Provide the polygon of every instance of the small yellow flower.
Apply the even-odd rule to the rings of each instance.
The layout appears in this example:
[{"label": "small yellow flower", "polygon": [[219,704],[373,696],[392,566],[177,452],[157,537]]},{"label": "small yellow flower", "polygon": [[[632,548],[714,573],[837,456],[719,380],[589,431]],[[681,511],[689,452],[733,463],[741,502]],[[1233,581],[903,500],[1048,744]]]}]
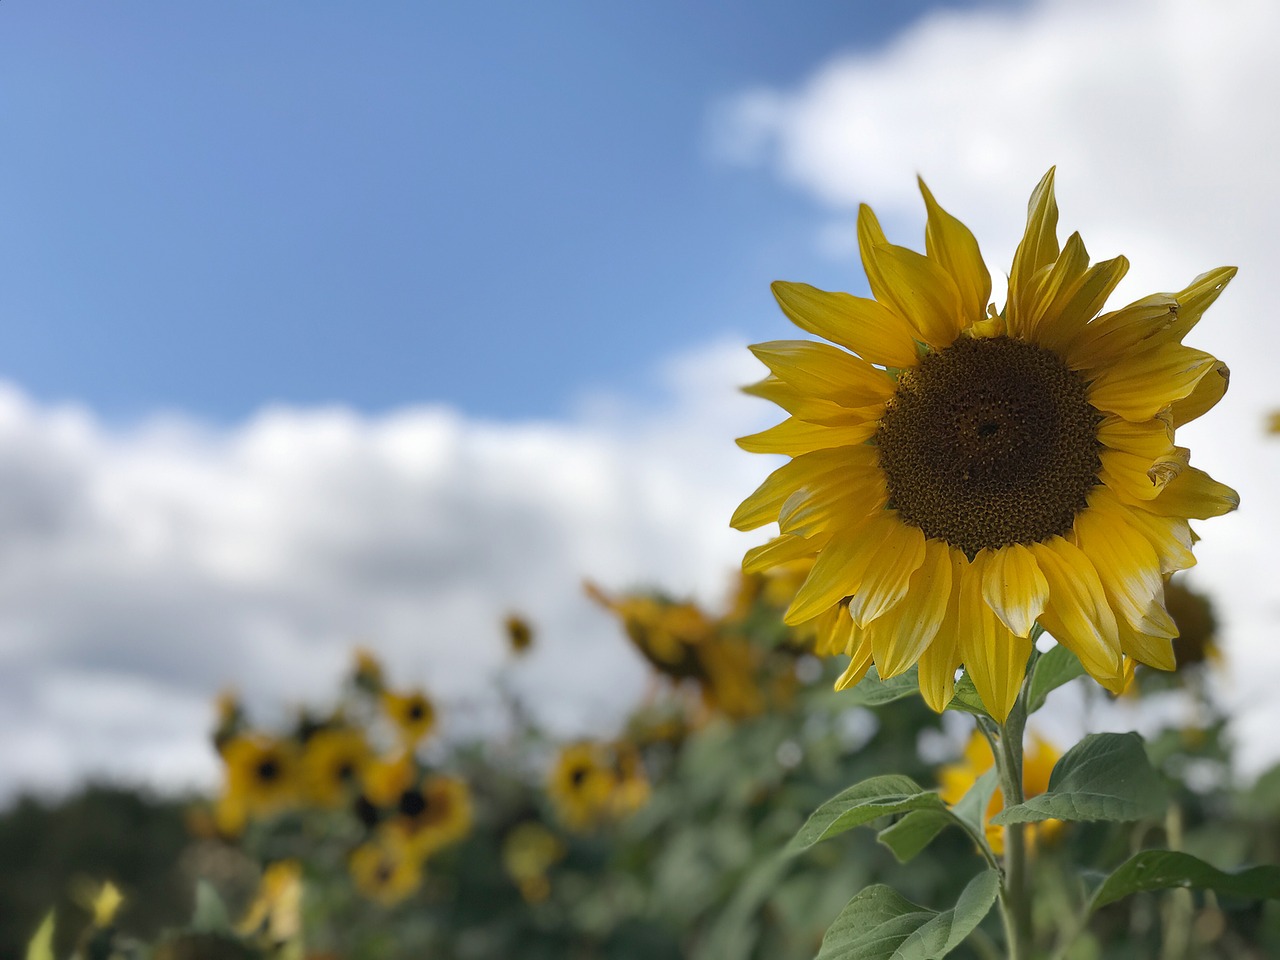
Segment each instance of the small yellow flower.
[{"label": "small yellow flower", "polygon": [[924,254],[888,242],[874,214],[864,205],[858,218],[859,245],[873,300],[780,281],[772,289],[784,313],[801,329],[830,341],[776,341],[751,348],[771,374],[747,391],[774,402],[790,415],[780,425],[738,441],[748,451],[790,456],[736,511],[731,523],[744,531],[777,522],[779,536],[747,553],[743,569],[754,573],[805,561],[814,564],[786,612],[786,622],[818,634],[818,649],[851,657],[840,687],[858,682],[873,662],[886,679],[918,665],[920,690],[929,707],[941,712],[952,697],[955,673],[962,664],[991,716],[1003,723],[1021,688],[1037,622],[1077,656],[1089,674],[1113,693],[1123,689],[1131,660],[1170,671],[1177,629],[1164,605],[1163,577],[1193,564],[1190,519],[1207,519],[1236,509],[1238,494],[1189,464],[1189,452],[1174,444],[1174,429],[1204,414],[1222,398],[1229,379],[1225,364],[1181,342],[1236,273],[1234,267],[1211,270],[1177,293],[1152,295],[1111,312],[1099,313],[1129,266],[1123,256],[1092,265],[1078,233],[1059,246],[1052,170],[1032,193],[1025,233],[1013,259],[1003,313],[990,305],[991,279],[971,231],[941,208],[921,182],[927,217]]},{"label": "small yellow flower", "polygon": [[277,943],[297,938],[301,932],[301,912],[303,889],[301,864],[295,860],[274,862],[265,868],[259,884],[257,895],[237,927],[239,933],[246,936],[261,934]]},{"label": "small yellow flower", "polygon": [[562,748],[555,760],[549,775],[548,790],[560,818],[569,828],[580,831],[593,828],[608,816],[616,780],[616,775],[607,752],[601,743],[579,742]]},{"label": "small yellow flower", "polygon": [[375,807],[385,808],[394,806],[402,794],[412,786],[416,777],[416,771],[412,756],[406,750],[392,755],[375,759],[366,765],[363,772],[363,796]]},{"label": "small yellow flower", "polygon": [[466,836],[471,827],[473,815],[470,791],[465,782],[455,777],[433,775],[425,777],[420,784],[403,792],[398,800],[395,816],[385,824],[387,830],[394,833],[407,850],[422,859]]},{"label": "small yellow flower", "polygon": [[[959,801],[982,775],[993,767],[994,762],[988,741],[976,730],[968,741],[961,762],[945,766],[939,772],[940,794],[943,800],[952,805]],[[1048,791],[1050,775],[1061,754],[1054,746],[1037,734],[1033,734],[1030,749],[1024,751],[1023,764],[1024,800]],[[1003,854],[1004,828],[990,823],[990,819],[1004,808],[1002,791],[997,788],[988,805],[985,817],[985,832],[988,843],[997,855]],[[1031,826],[1030,836],[1033,843],[1038,836],[1042,841],[1056,835],[1063,825],[1060,820],[1048,820]]]},{"label": "small yellow flower", "polygon": [[533,645],[533,629],[528,620],[520,616],[513,614],[505,618],[504,626],[510,650],[517,655],[524,655]]},{"label": "small yellow flower", "polygon": [[546,899],[550,892],[549,869],[565,856],[565,846],[555,835],[541,823],[534,821],[524,821],[507,834],[502,846],[502,862],[508,874],[518,886],[526,902],[536,903]]},{"label": "small yellow flower", "polygon": [[386,907],[394,906],[408,898],[421,887],[423,873],[421,861],[402,845],[383,835],[356,848],[350,856],[349,869],[357,889],[364,896]]},{"label": "small yellow flower", "polygon": [[221,751],[224,764],[225,787],[215,810],[215,818],[223,832],[231,835],[238,834],[248,819],[271,814],[293,805],[298,797],[298,762],[295,743],[260,733],[249,732],[232,738]]},{"label": "small yellow flower", "polygon": [[360,790],[365,770],[371,759],[370,748],[362,732],[351,727],[327,727],[313,734],[305,743],[302,755],[302,779],[307,801],[317,807],[333,809],[349,804]]},{"label": "small yellow flower", "polygon": [[414,689],[400,694],[387,690],[382,693],[382,701],[384,710],[396,729],[403,743],[410,748],[417,744],[434,729],[436,721],[436,713],[433,703],[421,690]]}]

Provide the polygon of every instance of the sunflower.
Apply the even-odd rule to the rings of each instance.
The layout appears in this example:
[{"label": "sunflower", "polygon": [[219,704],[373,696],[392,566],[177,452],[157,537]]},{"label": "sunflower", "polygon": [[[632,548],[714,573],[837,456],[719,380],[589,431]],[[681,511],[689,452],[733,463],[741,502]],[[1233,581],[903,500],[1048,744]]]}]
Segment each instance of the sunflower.
[{"label": "sunflower", "polygon": [[411,747],[415,745],[434,729],[436,718],[435,708],[430,699],[420,690],[411,690],[401,694],[387,690],[382,693],[382,702],[384,710],[396,729],[402,742]]},{"label": "sunflower", "polygon": [[852,657],[838,687],[858,682],[873,662],[882,678],[896,676],[918,663],[921,695],[935,711],[947,707],[957,669],[963,664],[990,714],[1003,723],[1019,694],[1037,623],[1076,654],[1089,674],[1113,692],[1122,689],[1129,660],[1171,670],[1176,628],[1163,603],[1163,576],[1192,565],[1190,520],[1222,515],[1238,506],[1237,493],[1188,464],[1188,450],[1174,445],[1174,429],[1211,409],[1226,391],[1228,370],[1212,356],[1181,343],[1235,273],[1234,267],[1211,270],[1177,293],[1151,295],[1112,312],[1098,313],[1129,265],[1123,256],[1092,265],[1078,233],[1059,248],[1052,169],[1032,193],[1026,231],[1014,256],[1004,311],[989,306],[991,280],[970,230],[941,209],[921,182],[927,213],[924,255],[889,243],[869,207],[857,218],[861,255],[874,300],[778,281],[772,289],[784,312],[799,327],[833,342],[780,341],[751,348],[772,372],[747,391],[778,403],[790,416],[778,426],[738,441],[746,450],[791,456],[735,512],[732,525],[746,531],[777,521],[780,535],[747,553],[743,566],[749,573],[812,557],[814,565],[785,614],[788,624],[813,624],[819,651]]},{"label": "sunflower", "polygon": [[1208,597],[1187,587],[1176,577],[1165,586],[1165,603],[1179,630],[1179,635],[1174,642],[1176,669],[1180,671],[1207,662],[1221,663],[1222,655],[1216,640],[1217,620]]},{"label": "sunflower", "polygon": [[434,775],[425,777],[421,783],[404,791],[398,801],[396,815],[384,825],[387,830],[397,836],[406,849],[421,859],[432,853],[461,839],[469,832],[472,821],[472,806],[470,792],[465,782],[455,777]]},{"label": "sunflower", "polygon": [[362,844],[351,853],[348,864],[350,873],[358,891],[366,897],[386,907],[397,905],[418,890],[422,882],[422,864],[420,859],[392,837],[383,836]]},{"label": "sunflower", "polygon": [[562,821],[572,830],[591,829],[609,814],[617,778],[606,749],[600,743],[580,742],[563,747],[554,761],[549,775],[548,790],[554,805]]},{"label": "sunflower", "polygon": [[274,813],[293,805],[298,795],[298,762],[295,745],[289,740],[250,732],[235,736],[225,744],[221,751],[225,767],[225,787],[215,810],[215,819],[219,828],[227,835],[238,834],[250,818]]},{"label": "sunflower", "polygon": [[[940,796],[950,805],[957,803],[982,775],[993,767],[994,761],[989,744],[981,733],[975,730],[967,744],[962,759],[957,763],[945,766],[939,772]],[[1039,735],[1033,734],[1030,745],[1023,758],[1023,780],[1024,798],[1029,799],[1047,792],[1052,771],[1061,755],[1057,748]],[[1004,807],[1002,792],[998,787],[990,799],[985,815],[985,836],[994,853],[1003,854],[1004,828],[988,821]],[[1058,820],[1046,820],[1032,826],[1031,840],[1048,840],[1060,833],[1063,823]]]},{"label": "sunflower", "polygon": [[350,803],[359,791],[364,773],[371,761],[370,747],[360,730],[348,727],[328,727],[318,731],[308,738],[304,746],[301,761],[303,787],[308,801],[320,808],[337,808]]}]

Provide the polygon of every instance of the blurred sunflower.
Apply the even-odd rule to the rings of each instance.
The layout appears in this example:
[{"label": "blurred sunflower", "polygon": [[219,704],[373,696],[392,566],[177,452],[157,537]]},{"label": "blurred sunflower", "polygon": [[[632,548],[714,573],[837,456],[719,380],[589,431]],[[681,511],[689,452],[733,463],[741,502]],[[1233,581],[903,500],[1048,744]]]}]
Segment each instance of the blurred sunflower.
[{"label": "blurred sunflower", "polygon": [[1210,410],[1227,390],[1228,370],[1212,356],[1181,343],[1236,271],[1225,267],[1201,275],[1180,293],[1152,295],[1113,312],[1098,313],[1129,265],[1123,256],[1092,265],[1078,233],[1059,248],[1052,169],[1031,196],[1027,227],[1013,259],[1004,312],[990,307],[991,279],[970,230],[941,209],[921,182],[927,213],[924,255],[888,242],[872,211],[863,205],[857,222],[862,261],[875,300],[779,281],[772,289],[785,314],[802,329],[834,342],[780,341],[752,347],[771,375],[747,391],[775,402],[791,415],[778,426],[738,441],[745,450],[791,456],[736,510],[731,523],[744,531],[777,521],[781,535],[747,553],[743,568],[752,573],[810,558],[815,563],[785,615],[789,624],[813,623],[822,652],[844,652],[852,659],[838,686],[856,683],[874,662],[881,677],[893,677],[918,663],[921,694],[934,711],[946,708],[957,668],[964,666],[990,714],[1003,723],[1021,687],[1037,621],[1078,657],[1092,676],[1113,692],[1124,688],[1127,659],[1171,670],[1176,628],[1163,603],[1163,576],[1194,564],[1188,520],[1222,515],[1238,506],[1238,494],[1188,464],[1188,450],[1174,445],[1174,429]]},{"label": "blurred sunflower", "polygon": [[[968,741],[963,756],[958,763],[945,766],[939,770],[940,795],[947,804],[953,805],[961,799],[981,776],[993,767],[994,761],[989,744],[982,734],[975,730]],[[1057,748],[1037,734],[1032,734],[1031,742],[1023,757],[1023,778],[1024,798],[1028,799],[1047,792],[1052,771],[1061,755]],[[990,823],[991,818],[1004,808],[1002,791],[997,787],[987,807],[984,819],[986,839],[996,855],[1003,855],[1004,828]],[[1057,835],[1063,826],[1060,820],[1047,820],[1031,825],[1029,836],[1031,842],[1043,842]]]},{"label": "blurred sunflower", "polygon": [[584,586],[589,596],[618,617],[628,638],[639,653],[660,672],[677,679],[700,677],[703,671],[695,649],[716,637],[716,624],[693,603],[671,601],[654,595],[640,594],[612,597],[588,581]]},{"label": "blurred sunflower", "polygon": [[613,815],[623,819],[643,807],[648,802],[651,792],[650,783],[640,753],[633,744],[623,742],[614,745],[614,761],[615,781],[613,786],[611,804]]},{"label": "blurred sunflower", "polygon": [[503,840],[501,854],[504,867],[507,873],[517,885],[525,902],[536,903],[546,899],[550,892],[549,868],[565,856],[565,846],[547,827],[536,821],[525,821],[513,828]]},{"label": "blurred sunflower", "polygon": [[354,663],[350,682],[359,690],[369,693],[377,694],[381,692],[384,685],[383,672],[381,663],[371,651],[364,647],[357,647],[354,652]]},{"label": "blurred sunflower", "polygon": [[302,929],[303,867],[296,859],[273,862],[264,869],[255,898],[237,926],[237,931],[244,936],[262,935],[271,945],[298,938]]},{"label": "blurred sunflower", "polygon": [[401,844],[415,856],[423,858],[463,838],[469,832],[472,822],[471,794],[465,782],[455,777],[433,775],[425,777],[421,783],[404,791],[398,801],[396,813],[385,825],[385,829],[396,836]]},{"label": "blurred sunflower", "polygon": [[533,630],[529,621],[518,615],[513,614],[506,617],[504,621],[504,626],[509,648],[514,655],[523,655],[533,646]]},{"label": "blurred sunflower", "polygon": [[402,742],[412,748],[433,730],[436,722],[436,712],[433,704],[421,690],[413,690],[398,694],[386,689],[382,694],[382,702],[385,713],[392,722]]},{"label": "blurred sunflower", "polygon": [[363,769],[362,794],[374,807],[390,807],[396,804],[402,793],[412,785],[416,777],[416,770],[411,754],[406,751],[373,759]]},{"label": "blurred sunflower", "polygon": [[573,830],[583,830],[593,828],[608,814],[616,781],[616,775],[604,745],[592,742],[579,742],[562,748],[553,763],[548,780],[549,795],[562,821]]},{"label": "blurred sunflower", "polygon": [[382,836],[358,846],[350,855],[348,866],[357,890],[366,897],[388,907],[398,904],[416,892],[421,885],[423,869],[420,859],[393,838]]},{"label": "blurred sunflower", "polygon": [[303,748],[301,760],[302,785],[308,802],[320,808],[335,808],[348,805],[360,791],[364,772],[371,760],[370,748],[363,733],[355,728],[336,726],[321,729],[308,738]]},{"label": "blurred sunflower", "polygon": [[1217,621],[1208,597],[1185,586],[1179,579],[1175,578],[1165,585],[1165,603],[1179,630],[1179,635],[1174,641],[1174,652],[1177,671],[1207,662],[1221,663],[1222,655],[1216,641]]},{"label": "blurred sunflower", "polygon": [[225,787],[215,810],[215,819],[220,830],[229,835],[238,834],[249,819],[277,812],[294,804],[299,792],[297,751],[292,741],[259,733],[248,732],[236,736],[226,743],[221,752],[224,763]]}]

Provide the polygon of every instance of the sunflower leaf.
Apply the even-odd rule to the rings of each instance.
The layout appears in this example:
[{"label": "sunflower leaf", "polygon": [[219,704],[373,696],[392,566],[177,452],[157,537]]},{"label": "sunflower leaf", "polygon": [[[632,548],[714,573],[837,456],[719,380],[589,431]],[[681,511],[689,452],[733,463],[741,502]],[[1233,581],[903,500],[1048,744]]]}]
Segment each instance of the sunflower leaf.
[{"label": "sunflower leaf", "polygon": [[861,706],[868,707],[877,706],[898,700],[918,693],[919,687],[917,667],[913,667],[899,675],[887,680],[880,679],[873,664],[865,678],[850,690],[843,694],[843,703],[847,706]]},{"label": "sunflower leaf", "polygon": [[195,906],[191,926],[193,930],[206,933],[230,933],[231,927],[228,912],[220,896],[211,884],[204,880],[198,880],[195,891]]},{"label": "sunflower leaf", "polygon": [[822,805],[813,813],[788,845],[788,852],[798,853],[821,841],[884,816],[924,809],[946,811],[945,804],[937,793],[924,790],[908,777],[897,775],[884,775],[865,780],[845,790]]},{"label": "sunflower leaf", "polygon": [[1007,808],[993,817],[991,822],[998,825],[1054,819],[1080,821],[1129,821],[1162,815],[1168,799],[1164,784],[1151,766],[1139,735],[1135,733],[1090,735],[1062,756],[1052,771],[1047,792]]},{"label": "sunflower leaf", "polygon": [[972,680],[966,671],[955,684],[953,696],[946,709],[962,711],[981,717],[990,717],[980,697]]},{"label": "sunflower leaf", "polygon": [[945,827],[954,822],[946,812],[932,809],[920,809],[911,811],[891,825],[881,830],[877,835],[877,840],[889,848],[900,863],[906,863],[922,852]]},{"label": "sunflower leaf", "polygon": [[1090,907],[1096,909],[1133,893],[1177,887],[1207,889],[1219,894],[1252,899],[1280,899],[1280,866],[1268,865],[1258,866],[1232,873],[1224,872],[1189,854],[1165,850],[1148,850],[1136,854],[1110,874],[1095,892]]},{"label": "sunflower leaf", "polygon": [[986,915],[995,901],[999,888],[998,873],[988,869],[973,878],[962,893],[955,907],[940,913],[914,904],[886,885],[878,884],[864,889],[849,902],[826,932],[817,960],[929,960],[942,957],[956,948],[977,926]]},{"label": "sunflower leaf", "polygon": [[1028,713],[1033,713],[1043,706],[1049,693],[1073,679],[1084,674],[1085,670],[1078,658],[1060,643],[1038,658],[1033,669],[1028,702]]}]

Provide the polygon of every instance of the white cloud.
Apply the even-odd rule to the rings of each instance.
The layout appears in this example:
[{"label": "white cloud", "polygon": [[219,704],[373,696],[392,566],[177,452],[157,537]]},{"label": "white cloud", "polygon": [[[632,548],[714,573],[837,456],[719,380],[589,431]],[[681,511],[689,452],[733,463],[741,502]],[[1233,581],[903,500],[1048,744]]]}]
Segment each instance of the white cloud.
[{"label": "white cloud", "polygon": [[1280,403],[1276,366],[1280,343],[1271,285],[1280,256],[1280,184],[1273,172],[1280,149],[1280,64],[1273,47],[1280,30],[1280,7],[1265,0],[1046,0],[1018,9],[939,13],[920,22],[875,55],[840,57],[819,67],[794,89],[751,90],[721,105],[712,128],[722,156],[732,162],[763,165],[829,209],[831,221],[815,227],[815,249],[845,258],[857,250],[850,225],[857,202],[871,203],[893,238],[919,248],[924,217],[913,174],[923,175],[940,202],[973,228],[996,275],[1011,261],[1030,189],[1048,167],[1057,164],[1062,235],[1078,229],[1098,260],[1125,252],[1133,266],[1116,299],[1177,288],[1202,271],[1228,262],[1241,266],[1240,275],[1193,335],[1193,343],[1222,357],[1233,369],[1231,393],[1209,417],[1181,432],[1197,463],[1241,490],[1243,506],[1237,515],[1201,525],[1200,565],[1191,578],[1217,596],[1234,668],[1223,694],[1238,712],[1245,762],[1253,770],[1280,757],[1280,747],[1269,733],[1280,721],[1280,649],[1272,640],[1280,604],[1274,549],[1280,537],[1280,503],[1274,493],[1280,462],[1280,443],[1262,437],[1262,414]]},{"label": "white cloud", "polygon": [[383,653],[394,679],[424,683],[445,702],[454,733],[484,721],[491,680],[506,651],[499,623],[510,608],[526,612],[539,627],[539,645],[514,678],[547,721],[562,728],[615,722],[645,682],[616,625],[581,594],[584,575],[615,589],[649,583],[718,603],[747,538],[728,529],[728,514],[770,466],[735,449],[732,437],[761,427],[766,407],[734,389],[759,373],[741,344],[718,344],[674,361],[661,372],[668,401],[657,413],[597,401],[569,423],[490,423],[435,406],[364,418],[346,409],[268,410],[232,430],[170,417],[124,431],[109,430],[81,409],[39,407],[13,387],[0,389],[0,675],[0,798],[22,787],[60,788],[91,772],[172,786],[209,782],[217,768],[206,742],[214,692],[233,683],[261,713],[332,695],[357,640]]}]

